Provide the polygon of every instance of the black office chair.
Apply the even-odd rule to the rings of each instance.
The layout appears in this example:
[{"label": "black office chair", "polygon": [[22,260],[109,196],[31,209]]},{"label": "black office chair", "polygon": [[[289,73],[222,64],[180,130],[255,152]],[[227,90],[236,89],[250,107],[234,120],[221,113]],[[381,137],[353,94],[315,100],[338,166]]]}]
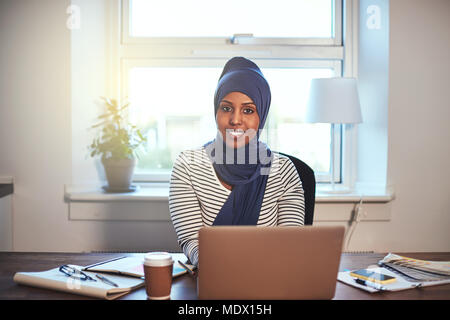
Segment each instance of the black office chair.
[{"label": "black office chair", "polygon": [[281,155],[288,157],[293,163],[296,168],[300,178],[301,179],[304,192],[305,204],[305,216],[304,225],[312,225],[313,223],[314,212],[315,200],[315,196],[316,182],[314,172],[308,165],[299,159],[293,156],[279,152],[277,152]]}]

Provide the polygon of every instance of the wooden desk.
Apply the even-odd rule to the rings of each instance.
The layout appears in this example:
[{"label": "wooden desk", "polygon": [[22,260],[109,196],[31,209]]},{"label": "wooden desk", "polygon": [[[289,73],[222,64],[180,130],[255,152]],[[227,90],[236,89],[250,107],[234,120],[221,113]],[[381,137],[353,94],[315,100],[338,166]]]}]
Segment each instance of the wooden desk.
[{"label": "wooden desk", "polygon": [[[68,263],[72,263],[80,265],[86,265],[120,256],[124,254],[98,253],[14,253],[0,252],[0,300],[7,299],[37,299],[56,300],[91,299],[87,297],[32,287],[19,285],[13,282],[13,275],[19,271],[44,271]],[[396,292],[368,293],[337,281],[335,300],[349,300],[353,299],[362,300],[375,299],[392,300],[418,299],[450,300],[450,284]],[[171,295],[171,300],[197,300],[196,280],[186,274],[174,280]],[[354,254],[343,253],[339,270],[363,268],[377,263],[385,254],[372,253]],[[405,256],[427,260],[450,260],[450,253],[398,253]],[[146,299],[145,289],[141,288],[123,297],[122,299],[141,300]]]}]

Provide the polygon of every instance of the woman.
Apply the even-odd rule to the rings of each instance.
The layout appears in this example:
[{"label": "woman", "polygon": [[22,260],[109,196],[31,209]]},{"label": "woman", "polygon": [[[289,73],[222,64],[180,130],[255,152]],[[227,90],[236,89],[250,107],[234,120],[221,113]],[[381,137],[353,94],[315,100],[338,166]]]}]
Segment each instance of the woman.
[{"label": "woman", "polygon": [[169,205],[171,216],[178,238],[178,242],[192,264],[198,265],[198,230],[203,226],[222,225],[299,226],[304,224],[304,196],[301,182],[294,166],[288,158],[271,152],[265,144],[259,141],[260,132],[263,128],[270,107],[271,95],[269,86],[258,66],[249,60],[242,57],[235,57],[227,62],[219,79],[214,98],[215,115],[217,130],[216,139],[195,150],[181,152],[174,164],[170,182]]}]

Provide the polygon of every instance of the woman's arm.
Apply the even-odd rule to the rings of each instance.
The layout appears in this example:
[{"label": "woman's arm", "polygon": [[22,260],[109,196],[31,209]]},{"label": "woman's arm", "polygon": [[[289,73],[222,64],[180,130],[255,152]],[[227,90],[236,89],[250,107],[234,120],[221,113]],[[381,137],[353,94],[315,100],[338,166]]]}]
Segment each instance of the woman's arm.
[{"label": "woman's arm", "polygon": [[284,157],[280,157],[280,174],[283,186],[284,186],[284,192],[278,201],[278,220],[277,225],[282,226],[299,226],[304,225],[305,207],[304,192],[302,187],[302,183],[300,179],[297,171],[294,165],[289,158]]},{"label": "woman's arm", "polygon": [[189,165],[187,157],[182,152],[176,160],[173,167],[170,183],[169,198],[169,208],[173,224],[178,238],[178,242],[184,253],[189,259],[192,264],[198,265],[198,231],[203,225],[199,202],[192,186],[191,178],[189,172]]}]

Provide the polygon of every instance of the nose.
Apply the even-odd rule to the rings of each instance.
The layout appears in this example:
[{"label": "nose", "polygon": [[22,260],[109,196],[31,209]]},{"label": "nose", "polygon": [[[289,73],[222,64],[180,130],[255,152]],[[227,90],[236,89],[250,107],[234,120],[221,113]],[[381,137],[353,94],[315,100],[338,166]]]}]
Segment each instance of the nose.
[{"label": "nose", "polygon": [[230,124],[234,126],[240,125],[242,121],[242,120],[240,112],[235,112],[237,111],[233,112],[232,112],[230,116]]}]

